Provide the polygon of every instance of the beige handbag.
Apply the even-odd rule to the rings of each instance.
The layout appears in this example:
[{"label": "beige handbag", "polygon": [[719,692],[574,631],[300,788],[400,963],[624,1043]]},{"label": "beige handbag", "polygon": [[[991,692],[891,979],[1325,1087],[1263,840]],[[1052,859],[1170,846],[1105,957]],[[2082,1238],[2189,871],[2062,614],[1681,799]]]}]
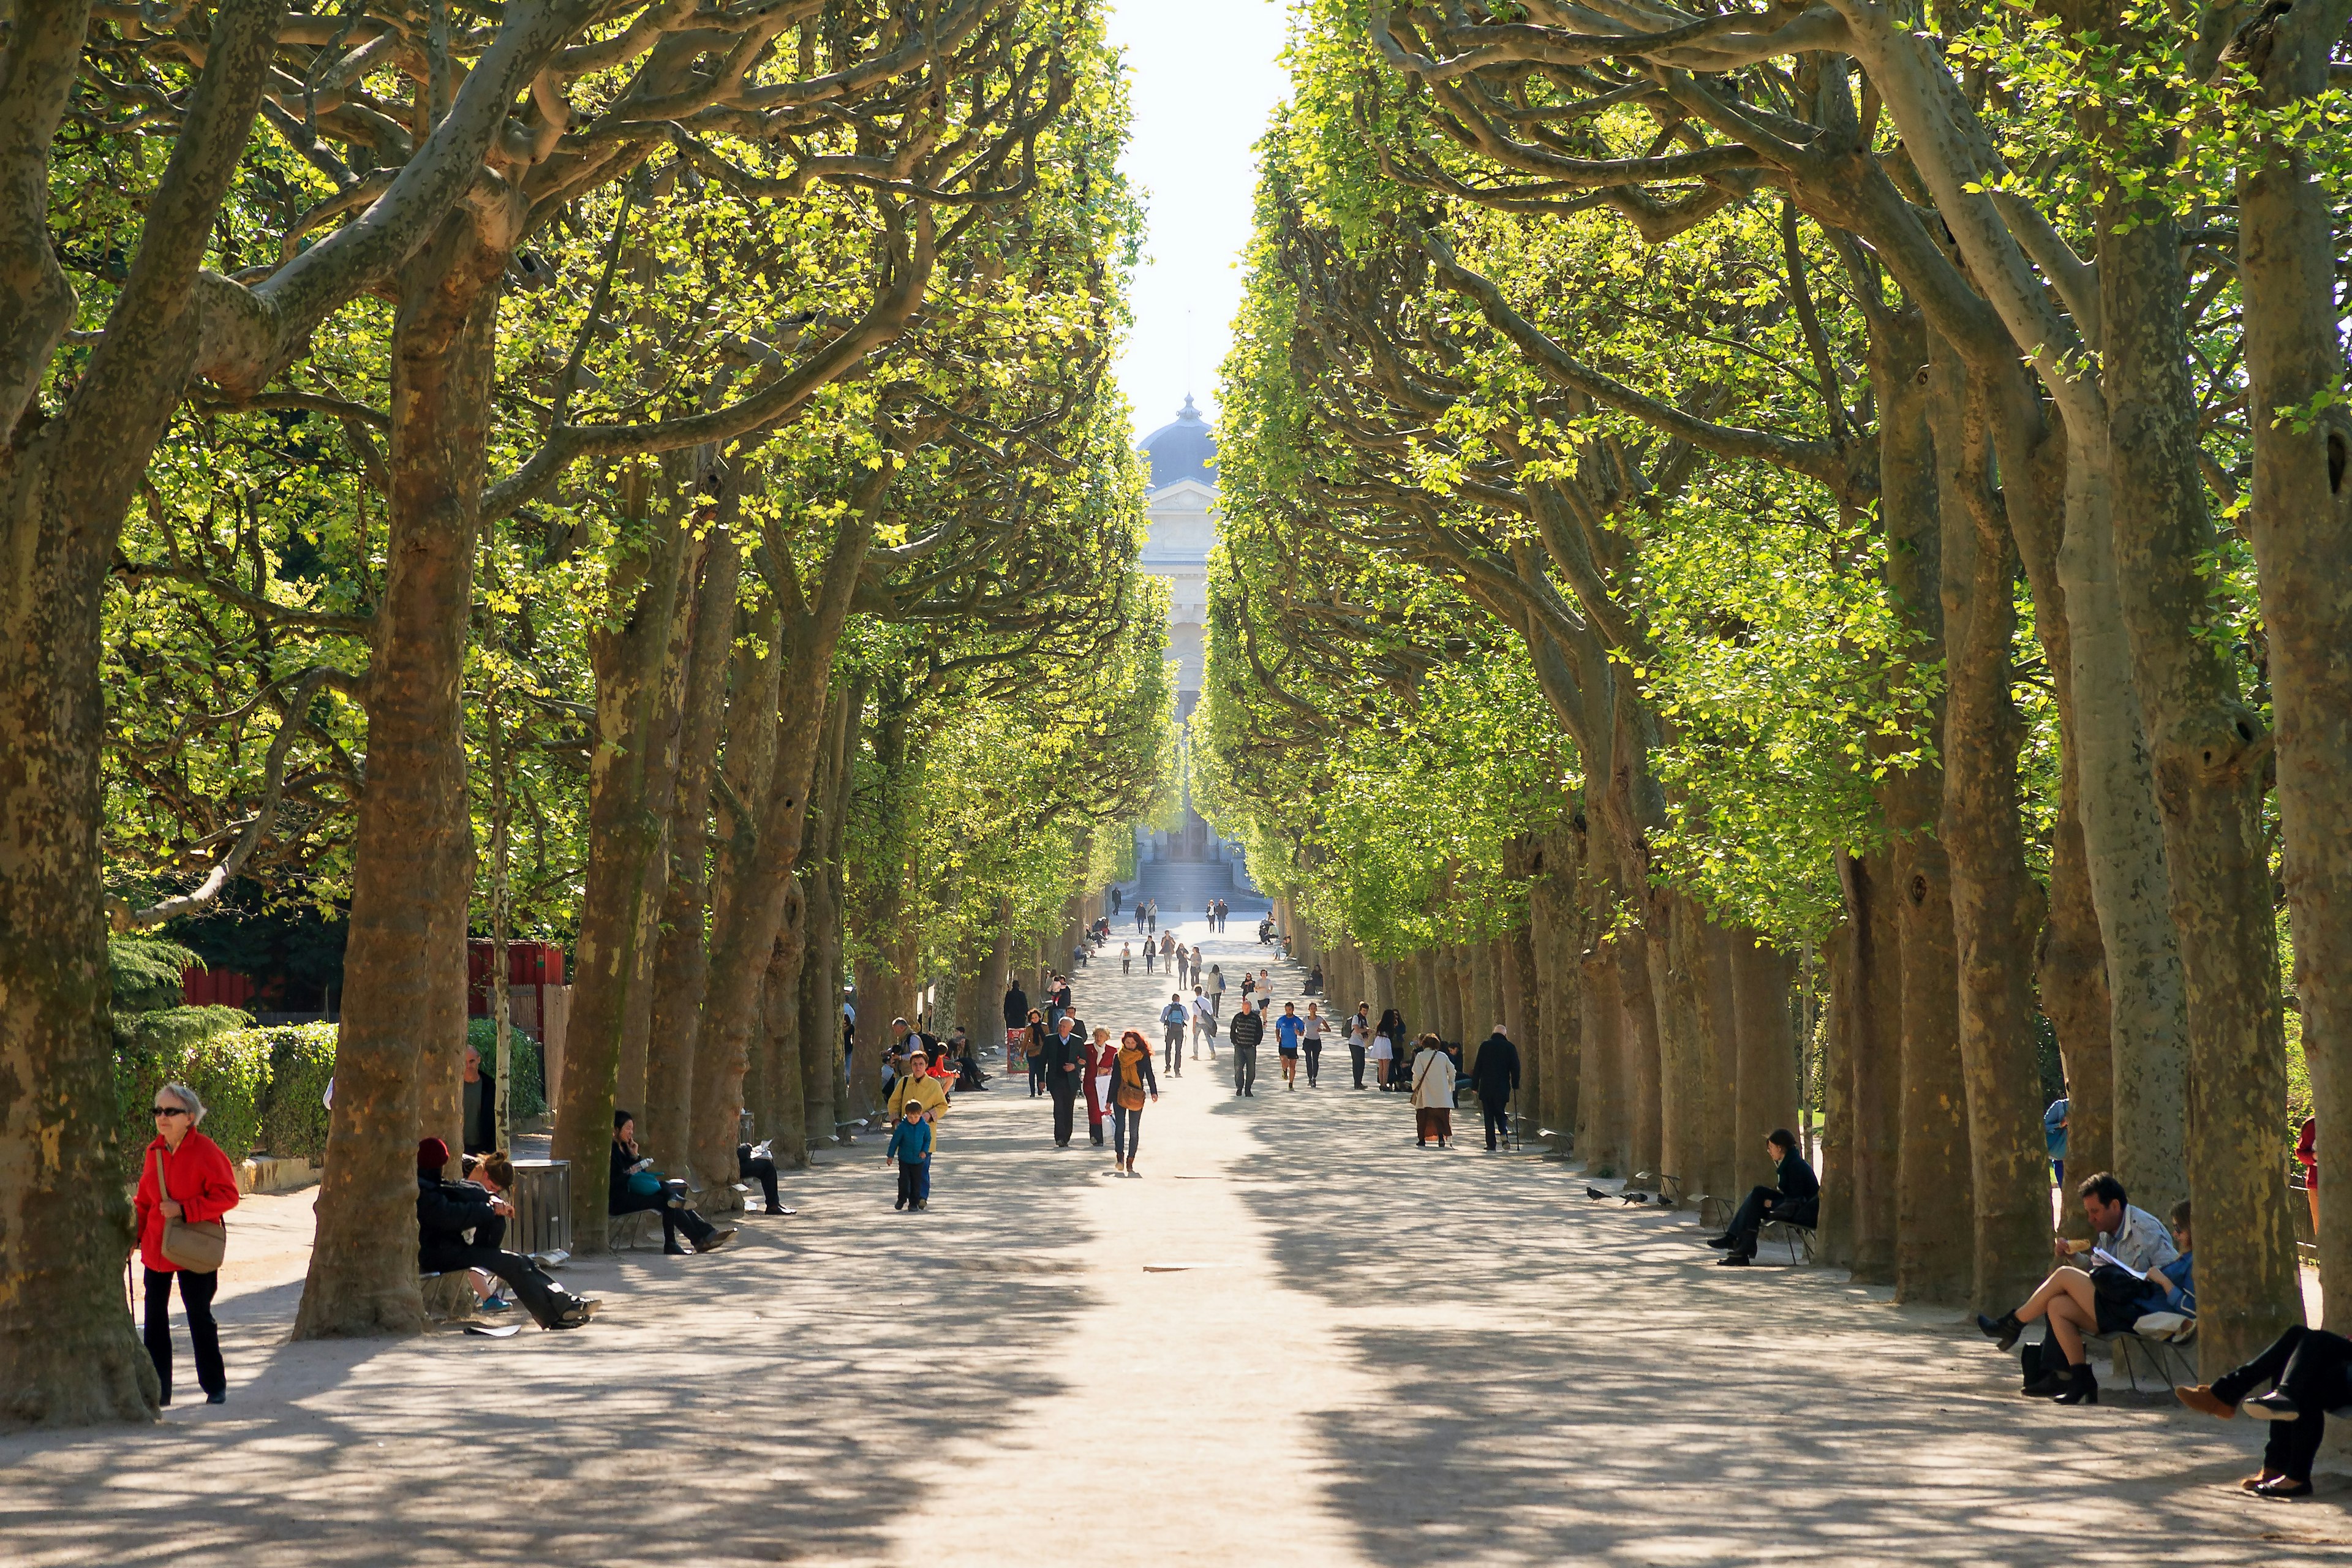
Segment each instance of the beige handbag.
[{"label": "beige handbag", "polygon": [[[160,1247],[164,1258],[178,1269],[194,1273],[216,1272],[225,1258],[226,1229],[224,1221],[195,1222],[166,1215]],[[155,1151],[159,1194],[163,1201],[171,1198],[164,1173],[163,1150]]]}]

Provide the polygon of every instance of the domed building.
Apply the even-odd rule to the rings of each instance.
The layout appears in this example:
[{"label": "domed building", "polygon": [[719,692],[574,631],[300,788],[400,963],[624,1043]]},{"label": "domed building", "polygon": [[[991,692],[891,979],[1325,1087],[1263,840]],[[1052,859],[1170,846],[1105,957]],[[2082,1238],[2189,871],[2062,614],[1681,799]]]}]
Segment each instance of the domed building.
[{"label": "domed building", "polygon": [[1188,717],[1201,689],[1206,601],[1204,563],[1215,537],[1216,447],[1213,433],[1188,394],[1175,421],[1154,431],[1139,443],[1150,470],[1147,484],[1148,537],[1139,559],[1142,569],[1169,582],[1171,594],[1170,651],[1179,664],[1180,717]]},{"label": "domed building", "polygon": [[[1175,420],[1145,437],[1139,445],[1149,465],[1146,500],[1149,532],[1140,554],[1139,568],[1168,582],[1170,593],[1169,628],[1170,657],[1176,662],[1179,723],[1188,723],[1202,690],[1206,605],[1206,561],[1216,536],[1216,441],[1211,427],[1188,394]],[[1231,862],[1235,851],[1212,832],[1187,802],[1181,827],[1174,833],[1153,833],[1140,847],[1146,858],[1171,861]]]}]

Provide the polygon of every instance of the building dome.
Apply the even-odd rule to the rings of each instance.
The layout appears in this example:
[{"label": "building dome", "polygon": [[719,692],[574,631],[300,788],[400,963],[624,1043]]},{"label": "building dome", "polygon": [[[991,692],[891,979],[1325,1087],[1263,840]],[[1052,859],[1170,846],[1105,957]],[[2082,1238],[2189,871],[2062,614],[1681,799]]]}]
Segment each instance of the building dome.
[{"label": "building dome", "polygon": [[1154,491],[1186,479],[1213,489],[1216,484],[1216,443],[1213,434],[1188,394],[1175,421],[1158,429],[1143,439],[1139,446],[1149,460],[1148,488]]}]

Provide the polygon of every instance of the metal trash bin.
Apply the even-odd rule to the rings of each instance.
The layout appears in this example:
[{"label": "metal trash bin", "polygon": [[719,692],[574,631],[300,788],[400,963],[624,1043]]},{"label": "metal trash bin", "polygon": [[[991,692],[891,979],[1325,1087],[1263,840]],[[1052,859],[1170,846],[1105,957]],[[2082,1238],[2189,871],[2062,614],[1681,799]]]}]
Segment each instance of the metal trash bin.
[{"label": "metal trash bin", "polygon": [[510,1197],[515,1212],[507,1230],[507,1249],[531,1255],[571,1252],[572,1244],[571,1226],[571,1181],[569,1162],[546,1160],[514,1160],[516,1181]]}]

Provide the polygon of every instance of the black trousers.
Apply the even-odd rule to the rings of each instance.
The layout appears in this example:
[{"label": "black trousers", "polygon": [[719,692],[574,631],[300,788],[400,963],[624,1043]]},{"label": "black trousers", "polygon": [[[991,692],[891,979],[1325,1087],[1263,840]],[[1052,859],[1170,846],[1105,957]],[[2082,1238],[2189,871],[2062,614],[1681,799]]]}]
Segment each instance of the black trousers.
[{"label": "black trousers", "polygon": [[1770,1220],[1803,1226],[1812,1226],[1818,1218],[1818,1199],[1792,1199],[1784,1197],[1776,1187],[1755,1186],[1739,1206],[1727,1233],[1735,1241],[1731,1250],[1753,1257],[1761,1225]]},{"label": "black trousers", "polygon": [[664,1229],[666,1251],[679,1251],[678,1235],[681,1231],[698,1247],[713,1234],[714,1226],[667,1191],[650,1195],[626,1194],[610,1205],[608,1212],[614,1215],[650,1211],[660,1215]]},{"label": "black trousers", "polygon": [[1048,1085],[1054,1106],[1054,1137],[1057,1145],[1068,1143],[1073,1136],[1076,1104],[1078,1089],[1075,1073],[1061,1072],[1047,1075],[1055,1080]]},{"label": "black trousers", "polygon": [[2352,1403],[2352,1342],[2329,1331],[2293,1325],[2252,1361],[2224,1374],[2212,1384],[2214,1394],[2234,1405],[2241,1402],[2264,1381],[2296,1405],[2298,1420],[2270,1423],[2263,1467],[2297,1480],[2306,1480],[2325,1431],[2326,1410]]},{"label": "black trousers", "polygon": [[165,1272],[144,1268],[144,1342],[160,1381],[163,1402],[169,1404],[173,1392],[173,1346],[167,1320],[172,1284],[176,1277],[188,1320],[197,1381],[206,1394],[226,1393],[226,1374],[215,1321],[211,1309],[218,1286],[217,1271],[198,1273],[186,1270]]},{"label": "black trousers", "polygon": [[1257,1047],[1235,1044],[1231,1047],[1234,1067],[1234,1083],[1237,1093],[1253,1092],[1256,1072]]},{"label": "black trousers", "polygon": [[738,1144],[739,1178],[745,1181],[757,1181],[762,1191],[769,1214],[777,1214],[782,1207],[778,1191],[778,1170],[772,1158],[752,1157],[750,1144]]},{"label": "black trousers", "polygon": [[1509,1131],[1507,1112],[1508,1094],[1496,1098],[1481,1093],[1480,1098],[1484,1117],[1484,1125],[1486,1146],[1490,1151],[1498,1148],[1498,1136],[1507,1136]]},{"label": "black trousers", "polygon": [[1318,1042],[1307,1041],[1302,1043],[1301,1051],[1309,1085],[1315,1088],[1319,1071],[1319,1063],[1322,1048]]},{"label": "black trousers", "polygon": [[1353,1077],[1353,1087],[1362,1089],[1367,1064],[1367,1048],[1361,1046],[1350,1045],[1349,1049]]},{"label": "black trousers", "polygon": [[1164,1025],[1164,1066],[1171,1071],[1181,1074],[1181,1063],[1186,1026],[1181,1024]]},{"label": "black trousers", "polygon": [[480,1268],[511,1287],[517,1299],[543,1329],[572,1304],[574,1299],[527,1257],[498,1247],[504,1227],[485,1226],[475,1228],[476,1240],[470,1244],[456,1237],[429,1237],[421,1242],[418,1257],[420,1271],[446,1273]]},{"label": "black trousers", "polygon": [[1037,1097],[1044,1089],[1045,1069],[1043,1056],[1026,1058],[1031,1097]]}]

